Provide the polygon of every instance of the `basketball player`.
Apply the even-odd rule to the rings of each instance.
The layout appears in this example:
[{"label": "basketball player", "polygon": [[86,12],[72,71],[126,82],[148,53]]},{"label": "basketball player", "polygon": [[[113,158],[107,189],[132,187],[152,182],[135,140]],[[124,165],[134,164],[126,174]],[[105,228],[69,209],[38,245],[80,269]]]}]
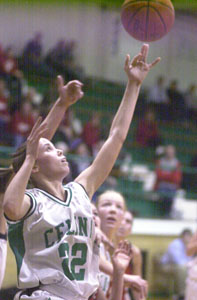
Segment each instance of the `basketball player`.
[{"label": "basketball player", "polygon": [[[115,300],[121,300],[122,298],[123,289],[124,283],[124,274],[128,266],[133,254],[131,248],[131,244],[126,241],[124,241],[119,243],[117,247],[112,256],[113,274],[113,278],[111,291],[110,298],[108,299]],[[93,203],[91,204],[92,208],[93,217],[95,225],[95,229],[100,229],[100,224],[101,224],[100,220],[96,206]],[[89,298],[89,300],[105,300],[107,299],[100,285],[96,293]],[[112,246],[107,238],[103,232],[98,230],[100,237],[101,242],[108,246],[108,247],[112,247]]]},{"label": "basketball player", "polygon": [[[125,211],[124,216],[120,225],[116,233],[115,241],[116,240],[115,244],[118,245],[119,242],[122,241],[126,240],[128,237],[132,232],[133,219],[133,215],[129,210]],[[142,277],[142,257],[140,249],[136,246],[132,244],[132,259],[130,262],[126,271],[127,274],[138,275],[138,276]],[[132,296],[130,296],[129,290],[125,287],[123,295],[122,300],[130,300]],[[135,291],[132,291],[133,297],[135,300]]]},{"label": "basketball player", "polygon": [[[57,82],[58,86],[59,96],[58,100],[57,100],[46,118],[44,122],[47,124],[49,123],[54,125],[49,127],[46,133],[46,137],[50,139],[52,138],[62,119],[66,110],[67,110],[69,106],[76,102],[77,100],[83,96],[83,92],[81,90],[82,84],[77,80],[69,82],[68,84],[64,86],[62,77],[58,75]],[[0,169],[0,259],[1,263],[0,274],[0,289],[2,284],[5,271],[6,264],[7,250],[7,228],[6,221],[4,217],[3,208],[3,198],[5,191],[7,185],[13,176],[13,170],[12,165],[9,169],[3,168]]]},{"label": "basketball player", "polygon": [[[103,193],[98,197],[97,202],[97,206],[98,212],[101,222],[101,229],[107,237],[111,242],[115,239],[117,231],[121,224],[124,219],[125,211],[125,206],[126,206],[124,197],[118,192],[112,190],[108,190]],[[101,247],[101,260],[100,269],[103,271],[100,282],[102,288],[105,294],[109,297],[110,293],[110,285],[111,277],[113,274],[113,269],[111,265],[111,261],[109,252],[106,246]],[[132,276],[130,272],[130,275],[126,274],[124,276],[124,281],[126,285],[131,287],[131,289],[135,291],[135,300],[141,299],[145,299],[147,292],[147,282],[141,278],[141,274],[133,274]]]},{"label": "basketball player", "polygon": [[[85,170],[72,182],[62,187],[62,181],[69,172],[69,165],[61,150],[56,148],[48,139],[44,138],[48,131],[46,123],[38,119],[29,136],[25,147],[19,149],[13,161],[13,167],[16,173],[5,192],[4,207],[9,226],[9,239],[11,247],[15,254],[17,263],[19,287],[25,290],[16,295],[15,299],[48,300],[76,299],[81,300],[87,299],[98,288],[98,248],[94,241],[94,224],[92,217],[91,205],[89,201],[95,192],[108,176],[116,160],[127,134],[133,115],[141,84],[150,70],[160,59],[156,59],[152,64],[148,64],[146,60],[148,53],[148,45],[143,45],[140,53],[131,62],[128,55],[125,64],[125,70],[128,77],[128,84],[123,99],[112,123],[108,138],[90,167]],[[35,188],[26,190],[30,179]],[[53,124],[48,124],[48,127],[53,127]]]}]

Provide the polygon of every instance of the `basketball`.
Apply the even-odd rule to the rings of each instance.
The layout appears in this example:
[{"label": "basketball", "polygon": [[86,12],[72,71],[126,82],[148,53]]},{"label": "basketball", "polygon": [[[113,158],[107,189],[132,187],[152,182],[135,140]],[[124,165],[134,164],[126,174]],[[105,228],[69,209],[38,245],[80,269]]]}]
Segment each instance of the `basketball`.
[{"label": "basketball", "polygon": [[125,0],[122,6],[121,17],[121,21],[125,30],[134,38],[140,41],[147,42],[157,41],[163,37],[169,32],[173,25],[175,17],[175,13],[173,5],[170,0]]}]

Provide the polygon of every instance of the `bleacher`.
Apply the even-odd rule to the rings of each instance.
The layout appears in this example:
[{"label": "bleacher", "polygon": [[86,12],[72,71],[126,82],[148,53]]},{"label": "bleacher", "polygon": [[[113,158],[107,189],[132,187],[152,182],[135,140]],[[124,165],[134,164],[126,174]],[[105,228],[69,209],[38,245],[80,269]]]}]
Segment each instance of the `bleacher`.
[{"label": "bleacher", "polygon": [[[114,114],[121,100],[124,90],[124,86],[120,85],[114,83],[96,79],[87,79],[83,89],[86,95],[74,107],[76,115],[82,122],[86,122],[89,118],[91,111],[100,111],[102,114],[102,119],[104,126],[110,122],[112,114]],[[184,196],[186,200],[189,199],[197,200],[197,190],[194,185],[190,184],[189,176],[192,177],[195,173],[197,176],[197,170],[189,166],[192,157],[197,151],[197,141],[196,136],[197,130],[193,127],[184,127],[180,124],[171,122],[171,123],[162,122],[158,121],[159,129],[160,130],[164,145],[173,144],[177,150],[177,156],[181,162],[185,179],[183,181],[183,188],[185,192]],[[136,216],[143,217],[154,217],[152,218],[162,217],[162,203],[158,201],[155,201],[155,194],[151,191],[144,190],[144,185],[142,181],[131,178],[129,179],[124,176],[117,177],[118,184],[117,188],[125,195],[127,202],[129,208],[136,212]],[[133,122],[124,146],[131,155],[132,157],[132,165],[145,166],[150,172],[154,170],[155,156],[154,150],[149,148],[143,149],[136,145],[135,140],[135,132],[138,120],[143,110],[144,99],[142,91],[140,96]],[[50,81],[49,79],[27,74],[29,84],[36,87],[38,91],[44,94],[48,88]],[[11,148],[7,147],[0,147],[0,165],[3,166],[9,165],[10,159]],[[117,164],[122,164],[119,160]]]}]

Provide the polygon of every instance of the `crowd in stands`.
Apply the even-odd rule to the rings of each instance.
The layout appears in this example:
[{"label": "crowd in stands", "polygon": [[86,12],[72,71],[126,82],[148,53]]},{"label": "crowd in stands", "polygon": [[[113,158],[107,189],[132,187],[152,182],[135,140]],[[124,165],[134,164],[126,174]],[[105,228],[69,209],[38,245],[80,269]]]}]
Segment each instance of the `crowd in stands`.
[{"label": "crowd in stands", "polygon": [[[74,79],[84,79],[84,74],[82,68],[75,63],[75,54],[76,42],[72,40],[67,41],[63,40],[58,41],[54,48],[49,50],[46,56],[43,56],[43,47],[42,42],[43,38],[42,33],[38,32],[32,39],[28,41],[24,48],[23,52],[20,57],[16,58],[14,54],[14,50],[11,46],[4,49],[0,44],[0,121],[1,129],[0,144],[17,147],[26,139],[38,114],[45,114],[50,103],[54,101],[54,96],[57,96],[56,81],[57,74],[62,74],[66,81]],[[46,95],[40,95],[34,87],[28,86],[26,74],[32,74],[49,78],[54,84],[51,85],[50,89]],[[42,100],[44,107],[44,111],[42,111]]]},{"label": "crowd in stands", "polygon": [[182,91],[179,87],[178,80],[175,79],[170,81],[168,85],[165,85],[165,79],[163,76],[159,76],[156,80],[154,86],[149,89],[147,93],[147,101],[158,114],[158,118],[161,120],[170,121],[178,121],[187,126],[187,123],[191,120],[195,122],[196,121],[197,107],[197,101],[196,86],[193,82],[190,86],[189,85],[186,91]]},{"label": "crowd in stands", "polygon": [[[78,79],[83,81],[85,77],[83,69],[76,64],[75,52],[78,44],[73,40],[59,40],[48,52],[44,57],[43,52],[43,35],[39,31],[24,47],[23,52],[19,58],[15,57],[13,48],[9,47],[5,50],[1,45],[0,50],[0,126],[1,130],[0,141],[0,145],[10,146],[17,148],[27,137],[38,115],[45,115],[49,107],[57,97],[56,78],[57,74],[62,74],[66,81],[74,79]],[[135,134],[135,141],[138,148],[151,148],[155,150],[161,145],[163,145],[163,138],[159,127],[160,121],[168,122],[173,121],[179,121],[184,126],[189,126],[191,122],[195,125],[197,113],[197,102],[196,85],[192,83],[184,93],[179,89],[177,80],[172,80],[166,85],[164,76],[159,76],[156,80],[155,84],[145,93],[146,97],[143,115],[138,116],[138,123]],[[87,122],[83,124],[81,120],[76,117],[73,110],[69,110],[55,137],[55,143],[60,143],[65,153],[70,153],[78,156],[78,159],[71,160],[71,176],[74,178],[91,163],[91,158],[95,156],[102,143],[105,133],[105,129],[102,120],[102,113],[93,111],[91,119]],[[177,190],[181,185],[182,176],[180,163],[176,157],[174,146],[167,146],[162,158],[156,162],[155,172],[156,174],[156,183],[153,189],[158,192],[161,200],[165,202],[166,212],[168,216]],[[29,73],[50,78],[51,82],[47,91],[44,95],[39,94],[34,87],[28,86],[26,76]],[[127,159],[129,154],[132,153],[132,149],[123,150],[118,159]],[[110,185],[116,185],[116,179],[109,178]],[[196,160],[194,157],[191,163],[191,167],[196,167]]]}]

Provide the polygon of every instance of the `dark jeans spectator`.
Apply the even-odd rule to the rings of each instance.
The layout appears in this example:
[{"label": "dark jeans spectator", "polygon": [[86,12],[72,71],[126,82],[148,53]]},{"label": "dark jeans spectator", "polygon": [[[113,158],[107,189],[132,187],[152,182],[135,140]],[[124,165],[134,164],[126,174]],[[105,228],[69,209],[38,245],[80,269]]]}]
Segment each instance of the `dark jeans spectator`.
[{"label": "dark jeans spectator", "polygon": [[174,198],[176,194],[177,188],[177,186],[171,183],[161,182],[160,184],[159,182],[157,189],[157,193],[159,194],[160,200],[161,201],[163,202],[163,212],[165,217],[169,217],[170,215],[171,210]]}]

